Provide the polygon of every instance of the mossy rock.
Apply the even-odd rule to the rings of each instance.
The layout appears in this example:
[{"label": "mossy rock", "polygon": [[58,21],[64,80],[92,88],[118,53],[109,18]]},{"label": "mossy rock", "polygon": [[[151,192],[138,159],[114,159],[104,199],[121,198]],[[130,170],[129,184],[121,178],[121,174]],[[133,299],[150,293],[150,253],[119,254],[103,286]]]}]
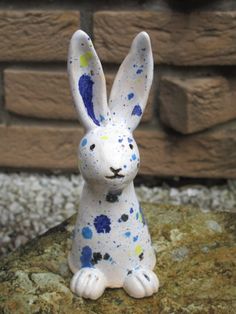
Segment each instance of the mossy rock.
[{"label": "mossy rock", "polygon": [[236,240],[235,215],[231,213],[221,213],[205,212],[189,207],[143,204],[152,237],[153,243],[157,253],[157,265],[155,270],[160,280],[160,288],[158,293],[151,297],[139,300],[131,298],[121,289],[107,289],[102,297],[96,301],[86,300],[72,294],[69,288],[69,283],[72,276],[67,264],[67,254],[70,248],[71,242],[70,236],[75,222],[75,216],[44,234],[5,258],[0,264],[0,313],[26,314],[31,313],[80,313],[100,313],[149,314],[160,313],[236,313]]}]

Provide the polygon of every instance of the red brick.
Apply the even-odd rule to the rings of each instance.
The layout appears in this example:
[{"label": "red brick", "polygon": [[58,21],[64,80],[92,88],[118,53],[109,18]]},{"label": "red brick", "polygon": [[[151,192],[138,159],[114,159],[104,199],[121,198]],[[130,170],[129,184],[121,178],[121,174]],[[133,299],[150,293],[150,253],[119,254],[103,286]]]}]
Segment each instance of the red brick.
[{"label": "red brick", "polygon": [[[77,114],[71,97],[68,78],[66,71],[47,70],[23,69],[6,69],[4,73],[5,93],[5,105],[7,110],[22,116],[52,119],[77,120]],[[154,96],[154,92],[152,92],[149,99],[142,121],[147,122],[152,119],[152,105]],[[114,80],[115,73],[109,72],[106,76],[108,95]]]},{"label": "red brick", "polygon": [[120,63],[128,52],[132,40],[137,33],[144,30],[148,32],[151,38],[155,61],[159,64],[190,65],[227,65],[236,64],[236,11],[228,12],[193,12],[187,13],[142,11],[105,11],[95,13],[94,18],[94,29],[95,45],[102,60],[111,63]]},{"label": "red brick", "polygon": [[25,116],[49,119],[70,119],[74,120],[77,119],[77,115],[70,93],[69,83],[66,71],[51,71],[20,69],[7,69],[4,73],[5,99],[5,105],[7,110],[14,113]]},{"label": "red brick", "polygon": [[160,115],[162,122],[175,130],[184,134],[188,134],[203,130],[221,123],[223,123],[236,118],[236,106],[234,105],[235,99],[232,91],[236,89],[236,80],[232,78],[228,80],[220,76],[204,77],[189,77],[179,78],[171,76],[162,76],[160,84]]},{"label": "red brick", "polygon": [[60,61],[66,59],[67,55],[69,41],[74,31],[80,27],[80,16],[78,11],[69,11],[45,10],[41,11],[37,10],[27,11],[23,10],[19,11],[2,11],[0,13],[0,61]]},{"label": "red brick", "polygon": [[[208,131],[186,136],[169,133],[169,134],[160,129],[154,130],[137,130],[135,134],[140,149],[141,157],[141,167],[140,174],[144,174],[162,176],[176,176],[208,178],[236,178],[236,123],[230,123],[224,128],[216,128]],[[72,171],[77,170],[77,146],[81,137],[84,132],[79,128],[62,126],[64,127],[31,126],[15,125],[8,126],[0,125],[0,167],[27,168]]]}]

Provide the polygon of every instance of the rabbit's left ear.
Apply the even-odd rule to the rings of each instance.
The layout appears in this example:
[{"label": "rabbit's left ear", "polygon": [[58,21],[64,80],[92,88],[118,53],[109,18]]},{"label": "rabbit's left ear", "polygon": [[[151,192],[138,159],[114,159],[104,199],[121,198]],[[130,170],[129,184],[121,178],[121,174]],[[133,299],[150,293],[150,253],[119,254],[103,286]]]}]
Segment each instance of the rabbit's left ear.
[{"label": "rabbit's left ear", "polygon": [[113,85],[110,96],[109,105],[113,121],[120,124],[124,124],[128,129],[132,131],[136,128],[140,121],[145,108],[152,82],[153,76],[153,60],[150,39],[146,32],[141,32],[134,39],[129,53],[121,65],[118,72]]},{"label": "rabbit's left ear", "polygon": [[109,109],[107,105],[107,100],[105,79],[102,66],[91,41],[91,40],[87,34],[81,30],[77,30],[73,35],[70,42],[68,61],[68,68],[71,90],[80,121],[87,131],[88,130],[100,126],[106,123],[109,115]]}]

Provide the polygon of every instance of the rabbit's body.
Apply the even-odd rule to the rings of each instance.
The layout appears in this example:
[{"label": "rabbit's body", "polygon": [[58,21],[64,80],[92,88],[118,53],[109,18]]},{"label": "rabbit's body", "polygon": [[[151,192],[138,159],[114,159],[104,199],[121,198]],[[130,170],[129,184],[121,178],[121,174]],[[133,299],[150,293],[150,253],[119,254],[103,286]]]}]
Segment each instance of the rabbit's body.
[{"label": "rabbit's body", "polygon": [[138,171],[140,161],[138,148],[132,133],[139,123],[145,107],[153,75],[153,62],[149,37],[145,32],[141,33],[135,38],[129,54],[121,65],[113,86],[108,107],[107,102],[105,80],[100,62],[89,37],[83,31],[78,31],[72,36],[69,54],[68,67],[72,92],[81,122],[87,132],[80,142],[79,149],[80,171],[85,180],[76,224],[73,234],[72,250],[69,256],[69,263],[71,270],[75,273],[71,282],[71,290],[84,298],[96,299],[101,296],[106,287],[123,287],[129,295],[138,298],[153,295],[158,289],[158,279],[152,270],[156,261],[147,226],[140,206],[135,193],[133,181]]},{"label": "rabbit's body", "polygon": [[122,192],[112,194],[106,189],[100,189],[94,192],[87,184],[85,184],[81,199],[79,212],[75,229],[73,233],[74,238],[79,237],[78,241],[73,241],[72,251],[69,259],[71,268],[75,272],[84,267],[94,267],[102,271],[106,278],[108,287],[122,287],[127,274],[137,267],[143,267],[149,269],[153,269],[155,264],[155,255],[151,243],[149,232],[140,206],[134,190],[133,183],[130,183]]}]

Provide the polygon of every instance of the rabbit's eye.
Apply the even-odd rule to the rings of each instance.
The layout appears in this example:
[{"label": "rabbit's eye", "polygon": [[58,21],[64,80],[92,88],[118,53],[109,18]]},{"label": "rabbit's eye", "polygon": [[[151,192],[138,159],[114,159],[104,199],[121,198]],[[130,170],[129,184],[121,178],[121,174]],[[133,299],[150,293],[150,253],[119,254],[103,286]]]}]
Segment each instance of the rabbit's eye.
[{"label": "rabbit's eye", "polygon": [[93,151],[95,147],[95,144],[93,144],[90,146],[90,150],[92,150]]},{"label": "rabbit's eye", "polygon": [[133,149],[133,145],[131,144],[129,144],[130,149],[132,150]]}]

